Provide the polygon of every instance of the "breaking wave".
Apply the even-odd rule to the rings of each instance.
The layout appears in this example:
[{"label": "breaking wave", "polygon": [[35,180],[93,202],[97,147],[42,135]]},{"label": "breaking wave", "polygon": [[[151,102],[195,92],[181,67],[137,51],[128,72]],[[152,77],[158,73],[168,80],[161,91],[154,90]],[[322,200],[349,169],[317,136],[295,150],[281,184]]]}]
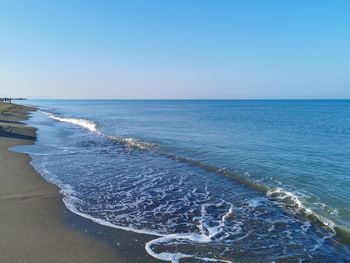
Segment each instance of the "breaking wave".
[{"label": "breaking wave", "polygon": [[87,129],[92,132],[97,132],[96,125],[96,123],[90,120],[83,119],[79,118],[70,118],[57,116],[51,113],[45,112],[48,117],[57,121],[69,123],[80,126],[81,127]]}]

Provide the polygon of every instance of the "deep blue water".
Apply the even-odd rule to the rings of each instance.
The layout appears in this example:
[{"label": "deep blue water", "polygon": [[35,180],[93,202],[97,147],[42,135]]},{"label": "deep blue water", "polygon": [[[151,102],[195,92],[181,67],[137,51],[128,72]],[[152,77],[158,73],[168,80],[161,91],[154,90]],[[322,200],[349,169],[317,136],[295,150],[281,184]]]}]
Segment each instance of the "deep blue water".
[{"label": "deep blue water", "polygon": [[38,139],[35,145],[16,148],[21,151],[28,152],[33,158],[32,165],[49,181],[58,185],[62,190],[67,207],[76,213],[112,227],[131,229],[135,231],[155,234],[160,237],[146,245],[148,253],[158,258],[194,262],[213,259],[240,262],[332,262],[349,262],[349,248],[346,244],[350,227],[350,100],[235,101],[127,101],[113,100],[109,101],[39,100],[24,103],[39,106],[41,110],[33,114],[28,123],[38,128]]}]

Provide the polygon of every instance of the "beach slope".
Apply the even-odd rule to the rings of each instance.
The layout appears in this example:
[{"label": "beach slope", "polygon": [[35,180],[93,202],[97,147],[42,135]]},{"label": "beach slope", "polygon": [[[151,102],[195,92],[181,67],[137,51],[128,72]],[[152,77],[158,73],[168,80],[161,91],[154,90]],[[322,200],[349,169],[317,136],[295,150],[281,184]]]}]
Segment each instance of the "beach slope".
[{"label": "beach slope", "polygon": [[100,241],[87,236],[71,228],[63,222],[63,206],[60,195],[56,187],[44,181],[33,169],[29,163],[30,157],[24,154],[12,152],[7,149],[12,146],[33,143],[35,139],[35,130],[19,122],[27,118],[27,113],[36,109],[28,107],[11,104],[0,103],[0,259],[2,263],[14,262],[18,263],[29,262],[38,263],[45,262],[125,262],[118,258],[111,247]]}]

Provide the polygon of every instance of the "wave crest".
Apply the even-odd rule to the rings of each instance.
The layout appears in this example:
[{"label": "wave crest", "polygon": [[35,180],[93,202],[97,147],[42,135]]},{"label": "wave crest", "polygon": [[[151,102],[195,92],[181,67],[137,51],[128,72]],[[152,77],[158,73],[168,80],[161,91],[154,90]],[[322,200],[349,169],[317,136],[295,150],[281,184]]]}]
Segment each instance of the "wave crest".
[{"label": "wave crest", "polygon": [[91,131],[92,132],[98,132],[96,127],[96,123],[90,120],[88,120],[81,118],[70,118],[57,116],[51,113],[45,112],[45,113],[48,117],[57,121],[69,123],[82,127]]}]

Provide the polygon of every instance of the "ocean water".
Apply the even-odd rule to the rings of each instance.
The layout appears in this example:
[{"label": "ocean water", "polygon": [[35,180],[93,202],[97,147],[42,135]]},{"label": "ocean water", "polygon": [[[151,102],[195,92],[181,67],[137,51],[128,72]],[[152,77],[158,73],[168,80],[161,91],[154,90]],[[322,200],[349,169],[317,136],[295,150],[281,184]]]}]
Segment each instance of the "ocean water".
[{"label": "ocean water", "polygon": [[75,213],[101,224],[157,236],[144,247],[155,258],[176,262],[350,262],[349,240],[350,232],[350,100],[283,100],[279,101],[249,100],[197,100],[193,101],[161,100],[31,100],[23,103],[38,106],[40,110],[32,114],[28,124],[37,128],[38,137],[35,145],[15,147],[16,151],[29,153],[32,158],[31,164],[46,180],[59,186],[67,208]]}]

